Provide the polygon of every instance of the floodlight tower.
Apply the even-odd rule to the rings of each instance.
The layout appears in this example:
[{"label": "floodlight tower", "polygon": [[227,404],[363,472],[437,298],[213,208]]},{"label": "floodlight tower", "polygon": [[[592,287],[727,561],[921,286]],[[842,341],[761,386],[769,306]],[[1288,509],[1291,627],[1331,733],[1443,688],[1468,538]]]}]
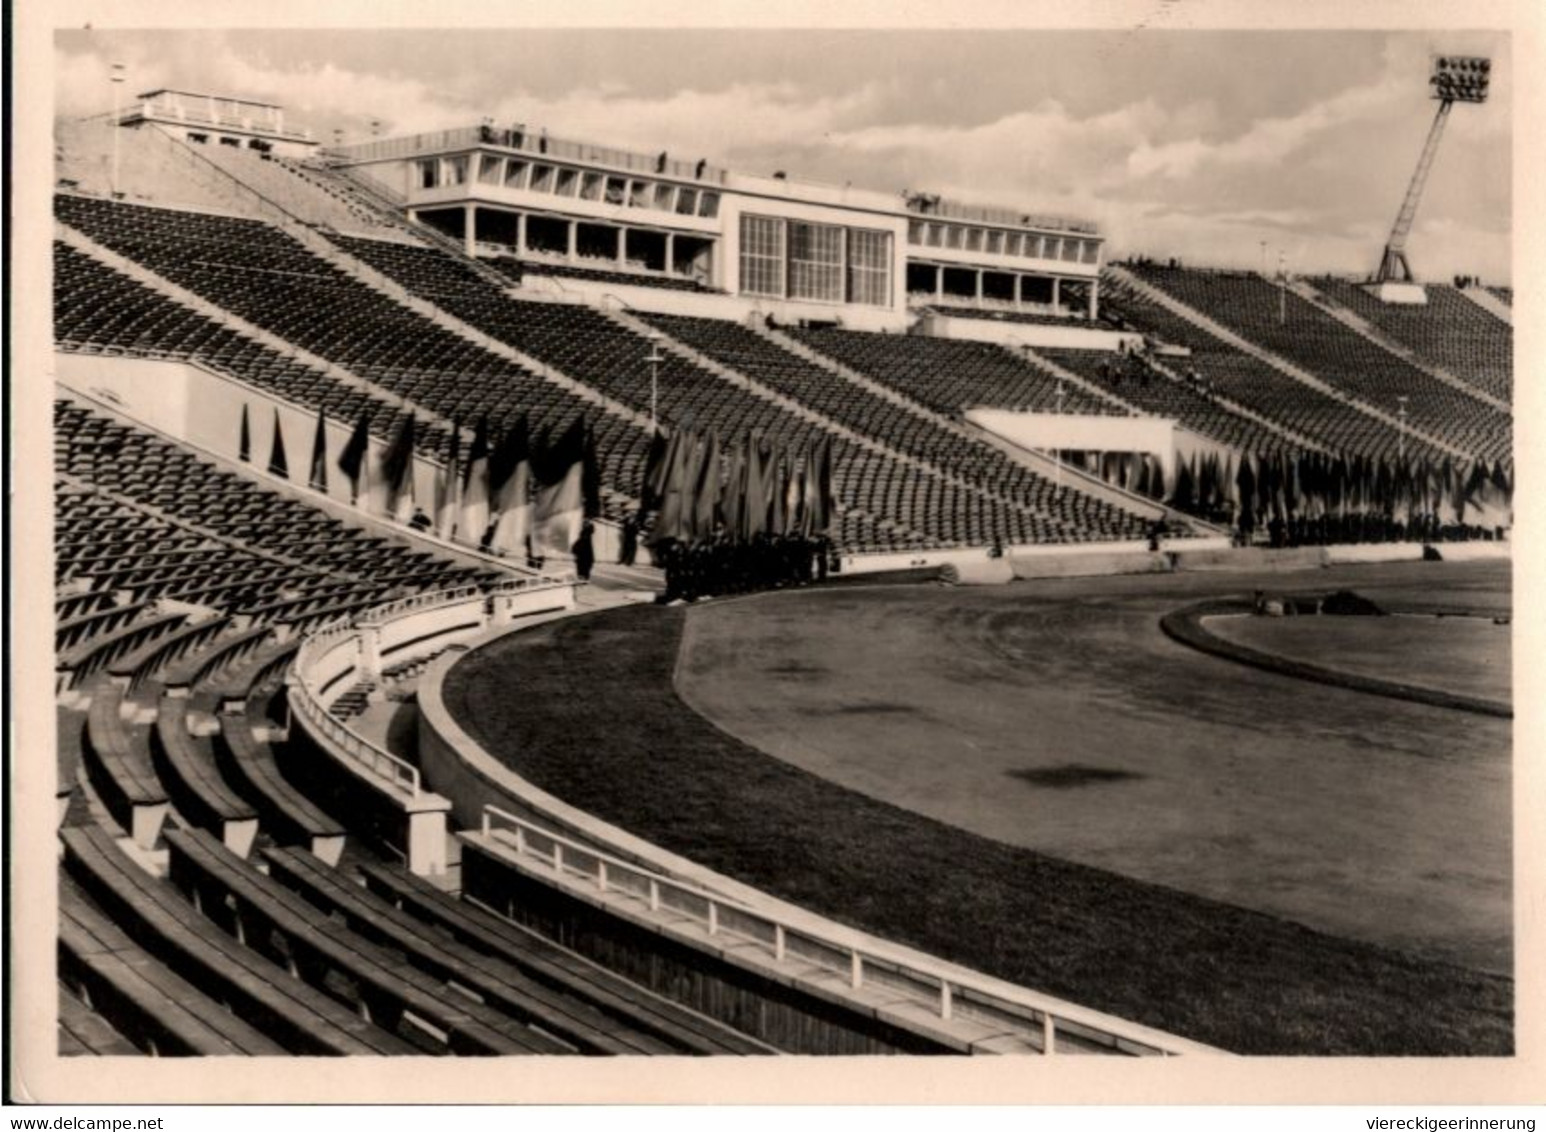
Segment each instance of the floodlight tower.
[{"label": "floodlight tower", "polygon": [[1491,63],[1489,58],[1469,56],[1435,56],[1429,81],[1431,97],[1440,103],[1417,166],[1387,243],[1375,279],[1375,283],[1413,283],[1413,277],[1405,253],[1406,241],[1449,113],[1456,102],[1485,103],[1488,92]]}]

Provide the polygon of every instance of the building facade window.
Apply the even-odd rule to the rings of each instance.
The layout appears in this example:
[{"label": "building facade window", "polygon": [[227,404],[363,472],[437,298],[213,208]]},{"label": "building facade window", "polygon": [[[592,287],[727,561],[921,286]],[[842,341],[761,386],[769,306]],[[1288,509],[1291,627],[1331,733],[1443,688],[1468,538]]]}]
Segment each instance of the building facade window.
[{"label": "building facade window", "polygon": [[848,250],[847,261],[848,283],[848,300],[855,303],[877,306],[889,306],[891,302],[892,260],[892,234],[883,230],[848,229]]},{"label": "building facade window", "polygon": [[789,293],[791,298],[840,303],[843,298],[843,227],[801,222],[788,222],[789,271]]},{"label": "building facade window", "polygon": [[775,218],[743,214],[740,220],[740,284],[743,293],[783,298],[784,292],[785,235],[783,222]]}]

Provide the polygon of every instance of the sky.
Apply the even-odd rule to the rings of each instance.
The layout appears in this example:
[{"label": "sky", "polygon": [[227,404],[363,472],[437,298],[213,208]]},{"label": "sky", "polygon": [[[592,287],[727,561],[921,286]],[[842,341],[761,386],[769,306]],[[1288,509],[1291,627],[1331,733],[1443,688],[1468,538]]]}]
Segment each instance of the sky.
[{"label": "sky", "polygon": [[1490,102],[1455,107],[1409,241],[1409,260],[1421,277],[1445,281],[1457,272],[1510,281],[1511,141],[1510,38],[1506,32],[1168,30],[1154,27],[1122,30],[764,30],[758,29],[70,30],[55,33],[55,113],[70,117],[99,112],[110,106],[109,63],[126,63],[132,92],[174,87],[273,101],[326,142],[340,129],[346,142],[478,123],[486,117],[572,138],[709,161],[740,171],[851,184],[893,193],[911,189],[971,201],[1094,219],[1110,239],[1108,257],[1155,255],[1201,265],[1276,269],[1280,257],[1291,272],[1368,272],[1376,265],[1438,106],[1426,96],[1431,53],[1489,54],[1495,61]]}]

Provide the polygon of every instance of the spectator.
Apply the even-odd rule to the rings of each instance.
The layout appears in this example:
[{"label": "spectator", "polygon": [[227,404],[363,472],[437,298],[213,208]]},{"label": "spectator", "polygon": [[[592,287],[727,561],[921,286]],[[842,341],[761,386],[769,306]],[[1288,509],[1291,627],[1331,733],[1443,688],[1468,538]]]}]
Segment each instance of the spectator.
[{"label": "spectator", "polygon": [[695,179],[701,180],[703,178],[707,163],[706,158],[698,161],[695,168]]},{"label": "spectator", "polygon": [[634,514],[630,513],[625,519],[622,526],[621,547],[619,559],[619,564],[626,566],[634,565],[637,553],[639,526],[637,518]]},{"label": "spectator", "polygon": [[581,581],[588,581],[595,563],[595,555],[593,539],[595,525],[587,519],[583,524],[578,538],[572,548],[577,573]]}]

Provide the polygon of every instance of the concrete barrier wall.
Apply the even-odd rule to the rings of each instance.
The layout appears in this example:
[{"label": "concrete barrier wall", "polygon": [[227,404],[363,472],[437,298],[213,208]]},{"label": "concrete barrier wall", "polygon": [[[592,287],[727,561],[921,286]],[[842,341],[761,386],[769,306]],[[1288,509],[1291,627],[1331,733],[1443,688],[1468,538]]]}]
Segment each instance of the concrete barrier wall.
[{"label": "concrete barrier wall", "polygon": [[1064,555],[1012,555],[1010,559],[1014,577],[1018,579],[1032,579],[1158,573],[1166,573],[1172,571],[1172,562],[1167,554],[1145,550],[1139,552],[1070,554]]}]

